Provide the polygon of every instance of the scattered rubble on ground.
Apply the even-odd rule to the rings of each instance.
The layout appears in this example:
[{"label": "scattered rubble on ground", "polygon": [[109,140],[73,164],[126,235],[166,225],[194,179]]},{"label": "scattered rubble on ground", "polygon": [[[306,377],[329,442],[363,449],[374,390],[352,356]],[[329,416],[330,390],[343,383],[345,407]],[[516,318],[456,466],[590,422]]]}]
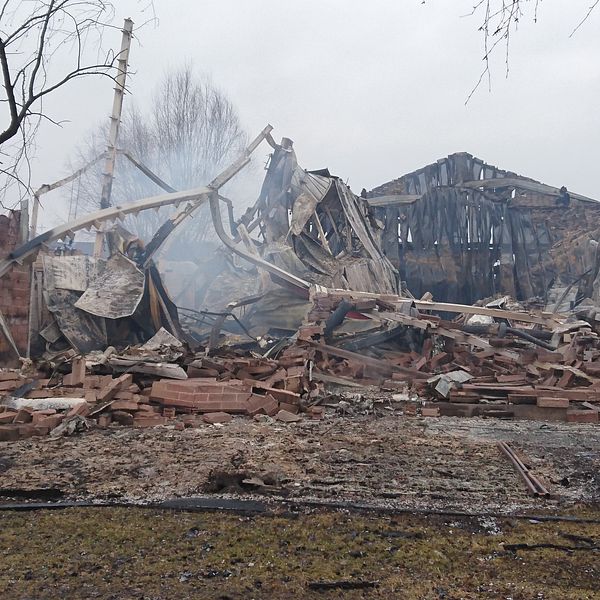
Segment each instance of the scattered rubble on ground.
[{"label": "scattered rubble on ground", "polygon": [[[302,418],[323,419],[332,390],[341,387],[356,391],[368,386],[393,392],[392,398],[402,404],[407,414],[502,417],[597,423],[600,406],[596,387],[600,370],[600,342],[595,322],[536,311],[506,310],[496,301],[494,307],[461,306],[393,296],[317,288],[312,295],[312,307],[295,335],[273,343],[268,350],[227,345],[212,351],[193,351],[162,329],[144,345],[131,347],[119,354],[113,349],[79,358],[70,350],[37,367],[47,369],[25,376],[19,371],[5,371],[0,376],[3,393],[0,438],[10,440],[48,433],[80,431],[86,422],[105,427],[112,422],[127,426],[148,427],[173,423],[178,427],[192,426],[201,416],[206,423],[226,422],[230,415],[267,416],[286,423]],[[84,420],[74,429],[62,425],[72,419]],[[486,324],[471,322],[473,316],[486,317]],[[445,319],[433,312],[451,314],[459,317]]]},{"label": "scattered rubble on ground", "polygon": [[[328,170],[306,171],[298,165],[291,140],[275,143],[268,127],[250,145],[245,155],[205,188],[188,192],[172,192],[117,209],[108,208],[46,233],[13,249],[0,265],[0,276],[29,273],[27,292],[30,298],[26,353],[0,311],[0,325],[5,339],[1,357],[11,355],[12,367],[0,370],[0,442],[12,442],[40,435],[55,440],[93,430],[223,428],[238,416],[266,427],[298,428],[306,424],[374,414],[379,403],[398,418],[451,416],[598,424],[600,409],[600,311],[597,306],[598,257],[592,252],[593,232],[577,237],[562,227],[554,240],[547,226],[542,237],[541,213],[567,207],[588,216],[596,210],[592,200],[487,166],[468,155],[453,155],[441,166],[414,173],[375,192],[358,196]],[[196,274],[203,282],[202,308],[178,308],[171,299],[152,257],[178,225],[202,206],[209,208],[216,234],[223,244],[213,259],[220,269]],[[236,221],[231,204],[218,190],[243,167],[263,139],[274,148],[258,200]],[[108,256],[58,255],[49,252],[45,244],[84,227],[98,227],[107,238]],[[150,208],[184,203],[146,245],[120,225],[102,225]],[[441,293],[438,269],[427,268],[429,253],[417,249],[426,225],[436,253],[471,269],[467,288],[451,278]],[[534,268],[529,237],[522,233],[535,221],[537,252],[552,245],[552,260]],[[572,238],[588,248],[571,261],[559,260],[558,250]],[[423,267],[424,281],[435,284],[418,299],[412,295],[416,265]],[[525,459],[502,447],[527,484]],[[490,291],[494,297],[462,305],[455,299],[479,297]],[[227,207],[229,222],[225,227],[220,207]],[[431,218],[447,210],[445,224]],[[587,267],[583,277],[576,274],[576,263]],[[465,221],[454,217],[466,206]],[[254,483],[259,474],[246,473]]]}]

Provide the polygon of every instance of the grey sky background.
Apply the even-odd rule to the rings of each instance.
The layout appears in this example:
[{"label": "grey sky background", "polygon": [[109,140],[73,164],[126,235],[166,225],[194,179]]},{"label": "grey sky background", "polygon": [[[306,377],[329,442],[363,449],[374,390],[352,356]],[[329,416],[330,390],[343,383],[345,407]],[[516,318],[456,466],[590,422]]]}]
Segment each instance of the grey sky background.
[{"label": "grey sky background", "polygon": [[[568,36],[589,7],[590,0],[543,0],[537,25],[528,14],[510,43],[510,77],[505,77],[503,49],[499,49],[493,64],[491,94],[485,81],[465,107],[465,101],[482,71],[481,15],[467,18],[474,0],[335,0],[154,0],[158,24],[148,24],[138,29],[130,57],[131,75],[126,105],[134,101],[143,108],[164,71],[189,61],[231,97],[251,138],[270,122],[277,140],[284,135],[293,139],[300,164],[308,169],[326,167],[349,182],[354,190],[373,187],[457,151],[467,151],[500,167],[600,199],[598,166],[600,134],[600,12],[596,11],[572,39]],[[43,124],[33,167],[33,187],[66,175],[74,147],[103,119],[107,119],[112,105],[112,82],[107,79],[87,80],[57,92],[45,105],[52,118],[70,120],[61,128]],[[140,14],[136,0],[118,0],[115,24],[130,15],[139,27],[152,13]],[[62,214],[60,193],[46,198],[43,221],[51,224]],[[257,153],[257,163],[265,162],[267,145]],[[121,33],[114,31],[114,48],[118,47]]]}]

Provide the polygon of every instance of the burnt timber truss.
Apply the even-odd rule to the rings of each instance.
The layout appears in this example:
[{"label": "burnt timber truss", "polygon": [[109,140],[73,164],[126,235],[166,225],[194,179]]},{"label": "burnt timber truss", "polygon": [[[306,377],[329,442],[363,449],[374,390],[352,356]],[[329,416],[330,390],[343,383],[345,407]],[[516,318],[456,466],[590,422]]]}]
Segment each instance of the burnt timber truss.
[{"label": "burnt timber truss", "polygon": [[385,253],[415,296],[430,292],[436,300],[469,303],[501,293],[523,300],[535,297],[545,299],[548,291],[555,284],[568,285],[587,277],[588,289],[598,271],[592,240],[597,240],[600,206],[595,200],[568,191],[568,201],[563,201],[564,191],[489,165],[467,153],[457,153],[374,189],[369,194],[369,203],[384,226],[381,243]]}]

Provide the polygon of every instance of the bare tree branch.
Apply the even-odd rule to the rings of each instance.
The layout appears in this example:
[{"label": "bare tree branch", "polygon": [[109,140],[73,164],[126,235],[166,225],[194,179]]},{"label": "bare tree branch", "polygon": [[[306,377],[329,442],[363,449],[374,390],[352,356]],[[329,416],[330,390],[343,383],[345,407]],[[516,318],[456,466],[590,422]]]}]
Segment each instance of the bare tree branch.
[{"label": "bare tree branch", "polygon": [[[503,43],[505,50],[505,75],[509,75],[509,50],[512,33],[517,29],[519,24],[526,15],[533,13],[533,21],[537,23],[539,9],[541,0],[476,0],[471,12],[467,16],[482,15],[482,21],[478,31],[482,32],[484,51],[483,57],[484,67],[478,80],[466,99],[467,104],[485,78],[488,82],[488,87],[491,87],[491,73],[490,60],[498,46]],[[571,32],[571,36],[587,21],[595,8],[600,4],[600,0],[593,0],[592,4],[575,29]]]},{"label": "bare tree branch", "polygon": [[588,10],[584,17],[581,20],[573,30],[570,35],[569,37],[572,37],[583,25],[588,19],[590,16],[592,12],[600,2],[600,0],[595,0]]},{"label": "bare tree branch", "polygon": [[[32,144],[41,118],[57,124],[61,121],[44,113],[43,99],[79,78],[100,76],[115,79],[118,74],[117,57],[112,50],[103,49],[103,34],[108,29],[121,29],[113,24],[114,10],[112,3],[102,0],[4,0],[0,8],[0,65],[1,77],[0,100],[7,108],[4,118],[9,117],[0,126],[0,148],[5,157],[11,157],[12,165],[6,159],[2,166],[6,181],[0,184],[0,194],[16,181],[23,182],[28,178],[18,176],[19,164],[29,156],[30,149],[21,148],[22,143]],[[153,5],[152,0],[140,0],[144,11]],[[69,66],[61,69],[61,63]]]}]

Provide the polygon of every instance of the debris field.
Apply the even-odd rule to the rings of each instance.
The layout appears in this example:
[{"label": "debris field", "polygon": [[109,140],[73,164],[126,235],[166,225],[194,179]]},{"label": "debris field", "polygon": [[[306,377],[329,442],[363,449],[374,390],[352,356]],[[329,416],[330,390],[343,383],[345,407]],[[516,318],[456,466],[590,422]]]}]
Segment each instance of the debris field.
[{"label": "debris field", "polygon": [[[596,442],[600,409],[600,313],[597,307],[598,258],[594,249],[596,230],[588,226],[596,209],[594,200],[497,169],[463,152],[359,196],[326,169],[310,172],[299,166],[291,139],[274,142],[269,125],[249,146],[245,154],[203,189],[179,192],[164,183],[167,193],[118,208],[109,207],[18,244],[22,215],[15,213],[3,224],[13,233],[0,273],[3,282],[22,276],[30,301],[24,341],[21,311],[1,310],[0,431],[5,499],[56,489],[62,498],[130,499],[138,503],[196,494],[266,494],[278,497],[434,507],[469,505],[502,509],[541,505],[551,508],[598,499]],[[181,222],[200,209],[210,216],[221,247],[193,273],[199,305],[179,307],[175,301],[186,289],[170,295],[154,259]],[[272,148],[259,198],[236,220],[232,203],[218,191],[246,165],[263,140]],[[124,227],[126,216],[170,204],[177,210],[145,243]],[[104,253],[51,252],[48,244],[86,228],[96,228],[105,240]],[[546,217],[566,209],[585,216],[574,232],[565,225],[554,229]],[[441,282],[431,260],[432,243],[448,280]],[[570,242],[577,245],[573,260],[558,260]],[[531,256],[549,250],[540,265]],[[417,284],[416,264],[424,276]]]}]

